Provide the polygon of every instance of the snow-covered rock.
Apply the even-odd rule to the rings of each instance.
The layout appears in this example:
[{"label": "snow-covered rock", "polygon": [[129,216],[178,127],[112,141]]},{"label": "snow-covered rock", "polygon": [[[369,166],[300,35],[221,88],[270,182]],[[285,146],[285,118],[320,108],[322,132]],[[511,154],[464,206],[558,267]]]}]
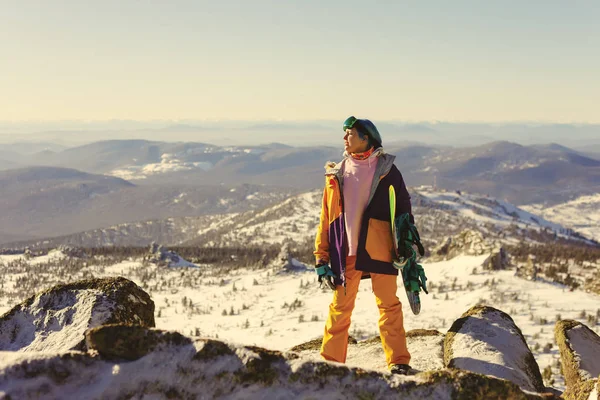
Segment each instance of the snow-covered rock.
[{"label": "snow-covered rock", "polygon": [[444,368],[443,351],[443,347],[445,335],[436,330],[415,329],[406,332],[408,349],[411,354],[411,367],[420,371],[425,371],[440,370]]},{"label": "snow-covered rock", "polygon": [[292,257],[291,254],[287,254],[287,260],[283,266],[281,271],[288,272],[304,272],[308,270],[313,270],[313,266],[309,267],[295,258]]},{"label": "snow-covered rock", "polygon": [[572,392],[576,386],[587,381],[596,379],[600,374],[600,337],[585,325],[577,321],[571,320],[560,320],[555,327],[555,338],[560,351],[562,367],[568,392]]},{"label": "snow-covered rock", "polygon": [[[235,345],[211,339],[167,340],[141,357],[126,362],[109,359],[100,354],[78,352],[46,353],[27,353],[0,352],[0,392],[8,397],[22,399],[55,398],[68,399],[143,398],[164,399],[168,398],[281,399],[311,398],[332,399],[424,399],[488,399],[493,398],[536,399],[542,396],[521,391],[517,385],[507,381],[459,370],[444,370],[424,372],[414,376],[396,376],[330,362],[304,360],[297,353],[273,351],[258,347]],[[122,349],[136,345],[139,335],[123,335]],[[148,336],[165,337],[169,333],[152,331]],[[545,399],[558,398],[546,394]]]},{"label": "snow-covered rock", "polygon": [[520,330],[509,315],[495,308],[486,306],[475,306],[470,309],[454,322],[446,336],[444,346],[444,364],[450,368],[457,368],[509,380],[525,390],[536,392],[541,392],[545,390],[539,368]]},{"label": "snow-covered rock", "polygon": [[154,303],[148,294],[131,281],[121,277],[115,278],[93,279],[55,286],[31,297],[14,307],[0,318],[0,350],[19,351],[25,352],[81,350],[85,349],[84,333],[87,329],[110,323],[121,323],[136,324],[151,327],[155,326],[154,313]]},{"label": "snow-covered rock", "polygon": [[[417,372],[439,370],[444,369],[443,350],[444,335],[437,330],[415,329],[406,332],[407,342],[407,346],[411,356],[411,367]],[[384,372],[388,372],[388,367],[385,360],[385,355],[381,343],[380,336],[376,336],[369,339],[360,341],[350,338],[349,343],[346,364],[350,366],[359,366],[362,368]],[[291,348],[290,351],[298,352],[303,359],[315,361],[321,360],[319,353],[322,339],[320,338]]]},{"label": "snow-covered rock", "polygon": [[180,256],[174,252],[167,249],[162,246],[154,242],[150,246],[149,252],[146,258],[148,262],[155,264],[159,266],[174,267],[197,267],[196,265],[184,259]]}]

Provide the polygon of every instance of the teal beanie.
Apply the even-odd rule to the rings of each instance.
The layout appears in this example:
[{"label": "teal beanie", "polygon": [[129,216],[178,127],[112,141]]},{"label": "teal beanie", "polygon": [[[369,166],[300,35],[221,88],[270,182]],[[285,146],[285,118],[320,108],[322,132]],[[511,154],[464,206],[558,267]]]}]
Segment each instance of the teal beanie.
[{"label": "teal beanie", "polygon": [[362,134],[368,136],[371,143],[375,148],[382,147],[382,141],[381,136],[376,127],[370,120],[366,119],[358,119],[352,116],[344,121],[343,128],[344,131],[349,128],[355,127]]}]

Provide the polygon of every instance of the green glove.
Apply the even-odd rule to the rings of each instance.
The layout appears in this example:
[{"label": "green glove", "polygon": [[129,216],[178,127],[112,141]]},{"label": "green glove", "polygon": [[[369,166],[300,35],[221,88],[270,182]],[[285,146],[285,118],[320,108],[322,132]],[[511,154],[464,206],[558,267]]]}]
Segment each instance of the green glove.
[{"label": "green glove", "polygon": [[318,280],[321,286],[325,284],[332,290],[336,290],[335,280],[335,275],[331,269],[328,264],[318,264],[315,268],[318,275]]}]

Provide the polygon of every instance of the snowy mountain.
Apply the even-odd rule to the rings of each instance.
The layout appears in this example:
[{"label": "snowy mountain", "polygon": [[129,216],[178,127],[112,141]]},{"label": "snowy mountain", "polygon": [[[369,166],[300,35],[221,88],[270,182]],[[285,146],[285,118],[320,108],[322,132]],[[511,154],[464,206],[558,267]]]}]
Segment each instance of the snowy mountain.
[{"label": "snowy mountain", "polygon": [[398,155],[398,163],[408,182],[423,182],[430,185],[435,178],[438,186],[452,190],[458,189],[476,193],[485,194],[519,204],[545,201],[551,203],[564,202],[578,195],[597,193],[600,189],[598,185],[600,174],[600,161],[586,157],[575,151],[559,145],[537,146],[523,146],[508,142],[493,142],[481,146],[456,149],[420,149],[422,159],[415,158],[411,148],[400,149],[391,151]]},{"label": "snowy mountain", "polygon": [[522,207],[523,209],[541,216],[548,220],[580,232],[587,237],[600,242],[600,194],[594,195],[582,196],[574,200],[561,204],[550,206],[543,204],[533,204]]}]

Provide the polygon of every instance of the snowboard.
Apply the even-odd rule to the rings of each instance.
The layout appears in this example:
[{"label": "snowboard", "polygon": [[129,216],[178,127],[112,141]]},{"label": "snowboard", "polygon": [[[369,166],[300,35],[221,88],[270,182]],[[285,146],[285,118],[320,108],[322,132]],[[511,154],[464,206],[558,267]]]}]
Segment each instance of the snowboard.
[{"label": "snowboard", "polygon": [[413,258],[401,259],[398,249],[398,242],[400,239],[395,222],[396,198],[395,190],[393,185],[389,185],[389,192],[390,220],[391,225],[393,246],[392,263],[395,268],[399,269],[403,279],[403,283],[410,306],[413,314],[418,315],[421,309],[421,305],[419,293],[420,289],[414,290],[409,283],[408,278],[409,269],[416,267],[416,262]]}]

